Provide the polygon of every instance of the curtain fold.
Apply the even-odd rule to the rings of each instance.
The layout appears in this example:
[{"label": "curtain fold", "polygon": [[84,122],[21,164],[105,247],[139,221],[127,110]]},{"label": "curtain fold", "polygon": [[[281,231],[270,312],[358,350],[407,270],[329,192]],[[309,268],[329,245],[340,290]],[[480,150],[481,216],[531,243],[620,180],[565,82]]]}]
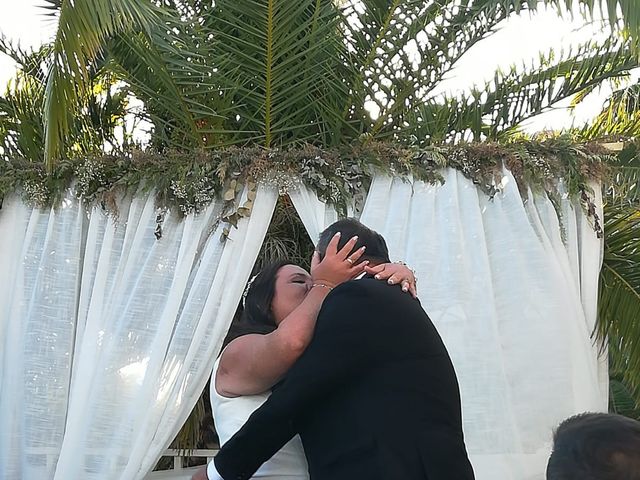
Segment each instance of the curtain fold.
[{"label": "curtain fold", "polygon": [[[300,182],[296,187],[290,190],[288,194],[310,237],[315,246],[318,242],[320,233],[329,225],[337,221],[340,217],[333,205],[326,203],[318,198],[317,194]],[[351,217],[356,215],[356,209],[355,205],[351,204],[347,206],[347,215]]]},{"label": "curtain fold", "polygon": [[302,184],[300,184],[299,188],[290,190],[288,194],[310,237],[315,246],[319,239],[319,235],[326,226],[331,224],[338,220],[338,214],[335,208],[331,205],[327,204],[319,199],[316,193]]},{"label": "curtain fold", "polygon": [[[144,478],[183,424],[204,387],[262,243],[277,200],[277,191],[259,186],[251,218],[242,218],[223,243],[221,239],[226,225],[220,221],[223,201],[216,201],[199,214],[182,217],[174,212],[157,210],[153,194],[119,200],[117,217],[95,209],[88,213],[70,194],[61,207],[47,211],[25,207],[19,199],[8,199],[0,213],[0,270],[3,278],[9,278],[11,291],[5,290],[0,315],[0,339],[2,343],[0,423],[11,427],[0,432],[0,478],[23,479],[39,478],[61,480],[83,478],[95,480]],[[161,238],[156,239],[158,218],[161,214]]]},{"label": "curtain fold", "polygon": [[3,280],[0,307],[0,358],[0,478],[15,479],[52,478],[65,427],[75,334],[75,320],[78,288],[82,265],[82,242],[87,220],[76,202],[66,200],[58,210],[44,210],[27,208],[19,199],[5,199],[0,215],[0,276]]},{"label": "curtain fold", "polygon": [[[582,411],[607,411],[606,362],[599,354],[590,336],[596,319],[598,277],[602,256],[602,245],[579,205],[566,198],[561,199],[561,220],[548,197],[529,191],[527,201],[523,201],[513,176],[505,169],[502,191],[490,199],[458,171],[447,168],[443,186],[382,176],[374,177],[360,220],[386,237],[392,259],[405,261],[417,271],[420,300],[441,334],[452,357],[460,381],[466,441],[478,480],[543,480],[552,439],[552,429],[563,419]],[[316,215],[312,229],[320,232],[329,222],[322,224]],[[595,198],[602,219],[600,197]],[[307,223],[309,216],[300,214]]]}]

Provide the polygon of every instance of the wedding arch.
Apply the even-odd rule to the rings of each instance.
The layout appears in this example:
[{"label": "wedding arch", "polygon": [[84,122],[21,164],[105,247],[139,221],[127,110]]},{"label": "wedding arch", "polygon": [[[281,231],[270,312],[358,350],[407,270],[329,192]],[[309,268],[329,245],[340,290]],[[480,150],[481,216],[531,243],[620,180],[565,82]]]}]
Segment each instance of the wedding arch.
[{"label": "wedding arch", "polygon": [[592,336],[596,319],[598,278],[602,255],[602,202],[599,184],[607,174],[605,150],[593,145],[575,145],[563,137],[536,141],[414,149],[373,142],[329,151],[307,146],[283,150],[233,148],[212,152],[150,154],[144,152],[63,161],[50,173],[38,164],[11,161],[0,164],[0,275],[4,280],[0,295],[0,479],[141,479],[150,471],[183,424],[204,388],[266,233],[279,195],[289,195],[312,240],[333,220],[353,214],[386,237],[393,259],[407,261],[418,272],[421,302],[440,331],[454,361],[461,387],[466,440],[478,480],[542,479],[554,425],[574,413],[607,409],[607,364]]}]

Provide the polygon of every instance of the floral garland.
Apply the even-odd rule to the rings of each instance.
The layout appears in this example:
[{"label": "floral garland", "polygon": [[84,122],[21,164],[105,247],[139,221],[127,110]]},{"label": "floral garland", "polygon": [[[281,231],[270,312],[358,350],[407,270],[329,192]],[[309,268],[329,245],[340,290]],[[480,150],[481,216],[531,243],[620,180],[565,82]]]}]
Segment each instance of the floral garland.
[{"label": "floral garland", "polygon": [[[72,185],[77,196],[89,205],[97,204],[108,210],[114,210],[117,194],[156,190],[159,207],[177,207],[184,214],[199,212],[216,198],[222,197],[227,204],[225,220],[235,224],[240,217],[250,214],[258,183],[277,184],[283,194],[300,181],[315,191],[321,200],[334,204],[342,213],[346,212],[346,206],[367,189],[373,176],[377,172],[434,183],[443,183],[442,168],[454,168],[470,179],[491,198],[498,192],[503,166],[511,171],[522,194],[526,195],[527,188],[546,192],[555,204],[559,205],[561,193],[558,189],[558,180],[563,179],[565,189],[570,196],[581,200],[599,235],[603,232],[593,204],[589,182],[606,180],[613,157],[597,144],[574,144],[569,137],[556,137],[539,141],[523,140],[504,144],[480,143],[414,148],[376,142],[325,149],[309,145],[281,150],[266,150],[255,147],[240,148],[236,147],[210,151],[160,153],[137,151],[98,157],[69,159],[59,162],[52,172],[47,172],[43,164],[17,159],[0,162],[0,200],[11,193],[20,193],[27,203],[37,206],[57,205]],[[245,185],[249,185],[248,200],[241,206],[236,201]]]}]

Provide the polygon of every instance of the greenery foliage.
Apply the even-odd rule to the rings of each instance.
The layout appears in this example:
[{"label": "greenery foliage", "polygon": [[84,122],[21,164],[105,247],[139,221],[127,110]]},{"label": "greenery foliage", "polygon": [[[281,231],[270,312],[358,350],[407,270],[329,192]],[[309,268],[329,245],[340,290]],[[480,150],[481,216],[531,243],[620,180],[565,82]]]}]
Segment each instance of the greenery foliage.
[{"label": "greenery foliage", "polygon": [[[42,206],[56,204],[72,185],[78,197],[89,203],[98,202],[104,209],[115,208],[115,195],[155,189],[160,205],[177,207],[185,214],[199,211],[218,196],[232,204],[246,183],[255,191],[257,181],[277,184],[284,188],[298,180],[317,192],[320,198],[339,207],[344,213],[348,203],[362,193],[376,171],[433,183],[442,182],[441,169],[449,167],[460,171],[491,197],[498,191],[504,166],[512,172],[522,192],[526,195],[527,188],[546,192],[553,198],[559,198],[558,179],[565,179],[564,186],[570,195],[589,202],[590,182],[603,180],[607,174],[608,152],[595,144],[576,145],[567,137],[554,137],[540,141],[522,140],[503,145],[490,143],[465,144],[449,147],[410,148],[375,142],[341,148],[323,149],[309,145],[281,150],[230,147],[225,149],[192,153],[170,152],[163,154],[135,151],[127,155],[107,155],[60,161],[50,174],[43,163],[12,159],[0,164],[0,197],[20,192],[28,203]],[[250,206],[237,206],[234,212],[241,216],[250,212]]]},{"label": "greenery foliage", "polygon": [[[46,45],[36,51],[26,51],[9,43],[5,38],[0,36],[0,53],[7,55],[19,65],[16,76],[10,81],[4,94],[0,99],[0,152],[3,158],[23,158],[38,162],[42,162],[45,140],[44,104],[46,93],[47,62],[51,52],[51,47]],[[87,90],[82,98],[77,99],[81,113],[73,119],[66,131],[67,155],[99,154],[103,152],[106,146],[123,150],[130,148],[131,140],[130,132],[124,129],[125,117],[129,110],[130,91],[123,86],[114,87],[115,76],[96,63],[87,73]],[[116,133],[119,128],[124,135],[119,140]]]},{"label": "greenery foliage", "polygon": [[[640,228],[640,210],[637,206],[633,208],[609,205],[605,209],[605,232],[603,265],[600,276],[598,323],[599,338],[606,342],[609,348],[611,369],[614,380],[625,389],[612,390],[612,395],[624,393],[623,397],[634,399],[634,410],[636,414],[640,409]],[[620,401],[618,397],[614,396],[611,400]]]},{"label": "greenery foliage", "polygon": [[[604,184],[604,255],[599,287],[597,335],[603,346],[608,346],[611,378],[610,389],[610,407],[614,411],[640,419],[640,319],[640,151],[637,138],[640,138],[640,104],[638,100],[638,83],[618,87],[611,96],[598,117],[589,125],[576,133],[585,140],[599,139],[624,145],[610,165],[612,174]],[[582,99],[578,97],[576,104]]]}]

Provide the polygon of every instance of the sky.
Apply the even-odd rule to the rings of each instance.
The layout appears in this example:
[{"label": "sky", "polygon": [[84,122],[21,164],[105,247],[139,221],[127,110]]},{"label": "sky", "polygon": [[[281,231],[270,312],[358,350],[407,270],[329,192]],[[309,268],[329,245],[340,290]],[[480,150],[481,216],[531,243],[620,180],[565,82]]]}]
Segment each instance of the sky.
[{"label": "sky", "polygon": [[[38,6],[45,4],[40,0],[0,0],[0,33],[13,41],[18,42],[24,48],[37,47],[54,36],[57,25],[55,19],[45,15],[48,11]],[[0,91],[4,91],[5,85],[15,72],[15,65],[6,55],[0,54]]]},{"label": "sky", "polygon": [[[540,52],[553,48],[559,50],[595,37],[603,37],[596,26],[586,25],[582,19],[569,20],[560,18],[556,13],[549,10],[531,15],[527,13],[518,17],[510,19],[503,23],[499,32],[475,45],[458,63],[456,67],[441,87],[441,91],[452,92],[469,88],[474,84],[481,84],[486,80],[492,78],[497,67],[506,69],[512,64],[530,63],[539,57]],[[0,0],[0,33],[25,48],[37,47],[54,36],[56,27],[56,20],[46,15],[47,10],[40,8],[45,3],[41,0]],[[598,114],[604,101],[611,92],[609,87],[590,95],[587,102],[572,113],[567,107],[568,101],[556,108],[525,123],[525,130],[531,132],[549,129],[569,128],[574,121],[578,126]],[[0,91],[4,91],[7,82],[15,72],[15,63],[0,53]]]}]

